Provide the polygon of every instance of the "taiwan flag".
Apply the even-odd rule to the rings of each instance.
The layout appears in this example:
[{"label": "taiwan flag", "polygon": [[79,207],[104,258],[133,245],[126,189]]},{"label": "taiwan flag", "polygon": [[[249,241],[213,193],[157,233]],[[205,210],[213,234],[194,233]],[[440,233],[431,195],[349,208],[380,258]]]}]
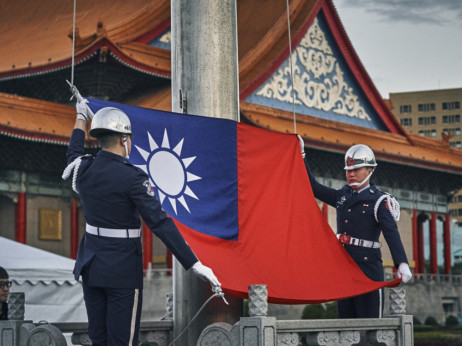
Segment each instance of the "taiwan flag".
[{"label": "taiwan flag", "polygon": [[374,282],[367,278],[343,248],[323,216],[313,195],[296,135],[277,133],[228,120],[171,113],[90,99],[90,106],[94,112],[103,107],[116,107],[124,111],[131,120],[133,135],[130,162],[147,173],[157,197],[166,213],[173,218],[182,235],[203,264],[212,268],[221,283],[224,291],[242,298],[247,298],[248,286],[254,284],[267,284],[269,302],[291,304],[316,303],[346,298],[372,291],[387,286],[398,286],[400,279],[389,282]]}]

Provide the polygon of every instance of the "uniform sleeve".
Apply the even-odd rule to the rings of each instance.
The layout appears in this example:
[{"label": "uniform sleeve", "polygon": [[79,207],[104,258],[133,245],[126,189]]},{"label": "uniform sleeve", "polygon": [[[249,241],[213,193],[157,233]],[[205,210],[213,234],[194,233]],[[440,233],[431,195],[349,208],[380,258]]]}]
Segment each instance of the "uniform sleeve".
[{"label": "uniform sleeve", "polygon": [[67,158],[67,162],[68,164],[72,162],[78,157],[84,155],[84,151],[85,133],[83,130],[79,129],[74,129],[72,132],[71,137],[68,148],[66,154]]},{"label": "uniform sleeve", "polygon": [[314,196],[320,200],[332,206],[336,207],[336,202],[337,190],[323,185],[317,182],[309,166],[307,159],[304,159],[306,169],[307,171]]},{"label": "uniform sleeve", "polygon": [[147,176],[140,173],[134,180],[130,192],[130,196],[136,207],[140,213],[144,221],[153,233],[157,235],[187,271],[198,259],[184,239],[171,218],[163,211],[159,202],[155,197]]},{"label": "uniform sleeve", "polygon": [[400,236],[396,223],[391,213],[386,206],[386,201],[382,201],[378,207],[377,216],[379,224],[389,248],[396,268],[398,267],[400,263],[408,263],[407,257]]}]

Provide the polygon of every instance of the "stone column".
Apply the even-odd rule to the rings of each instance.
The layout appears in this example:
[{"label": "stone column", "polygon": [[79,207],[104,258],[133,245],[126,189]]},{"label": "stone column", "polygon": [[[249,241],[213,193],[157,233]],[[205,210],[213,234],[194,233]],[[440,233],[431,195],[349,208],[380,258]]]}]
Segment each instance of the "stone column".
[{"label": "stone column", "polygon": [[277,346],[277,340],[276,317],[267,317],[268,306],[267,299],[267,285],[249,285],[249,318],[241,318],[240,323],[240,345],[269,346]]}]

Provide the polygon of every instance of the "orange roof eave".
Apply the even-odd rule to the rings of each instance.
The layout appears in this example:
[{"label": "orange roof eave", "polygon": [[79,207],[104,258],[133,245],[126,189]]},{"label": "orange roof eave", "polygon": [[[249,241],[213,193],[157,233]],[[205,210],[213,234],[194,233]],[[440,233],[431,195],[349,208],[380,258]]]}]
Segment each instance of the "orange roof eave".
[{"label": "orange roof eave", "polygon": [[[25,140],[63,145],[67,145],[69,141],[70,135],[75,124],[75,107],[65,105],[2,93],[0,93],[0,134],[11,137]],[[90,140],[86,143],[90,146],[96,146],[96,141]]]},{"label": "orange roof eave", "polygon": [[[413,166],[429,169],[462,174],[462,150],[451,148],[434,139],[428,139],[413,135],[404,136],[399,134],[370,129],[365,130],[361,127],[308,116],[296,113],[296,123],[297,133],[303,137],[306,145],[321,149],[340,153],[344,153],[351,145],[362,143],[369,145],[374,151],[378,159]],[[241,112],[248,121],[259,127],[283,133],[294,133],[293,113],[270,108],[245,102],[240,102]],[[409,142],[408,137],[413,139],[414,144]]]},{"label": "orange roof eave", "polygon": [[[148,74],[166,78],[170,78],[170,52],[156,47],[144,46],[134,43],[122,45],[117,45],[107,38],[103,36],[93,42],[83,49],[76,53],[74,60],[75,65],[80,64],[97,54],[100,49],[107,48],[114,57],[123,64],[133,69],[141,71]],[[47,65],[0,72],[0,80],[6,80],[14,78],[20,78],[47,73],[68,68],[72,65],[72,58],[70,57],[63,60]]]}]

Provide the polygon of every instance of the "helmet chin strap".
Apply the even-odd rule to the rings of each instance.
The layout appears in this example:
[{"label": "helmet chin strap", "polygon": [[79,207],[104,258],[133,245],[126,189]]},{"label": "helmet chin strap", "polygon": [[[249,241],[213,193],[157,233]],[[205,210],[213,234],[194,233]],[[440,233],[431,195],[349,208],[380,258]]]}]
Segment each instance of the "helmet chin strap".
[{"label": "helmet chin strap", "polygon": [[127,135],[123,135],[123,141],[126,155],[125,156],[126,159],[130,158],[129,157],[129,155],[127,143]]},{"label": "helmet chin strap", "polygon": [[369,180],[373,173],[375,169],[372,169],[372,170],[369,174],[362,182],[350,183],[349,186],[353,188],[362,186],[363,184]]}]

